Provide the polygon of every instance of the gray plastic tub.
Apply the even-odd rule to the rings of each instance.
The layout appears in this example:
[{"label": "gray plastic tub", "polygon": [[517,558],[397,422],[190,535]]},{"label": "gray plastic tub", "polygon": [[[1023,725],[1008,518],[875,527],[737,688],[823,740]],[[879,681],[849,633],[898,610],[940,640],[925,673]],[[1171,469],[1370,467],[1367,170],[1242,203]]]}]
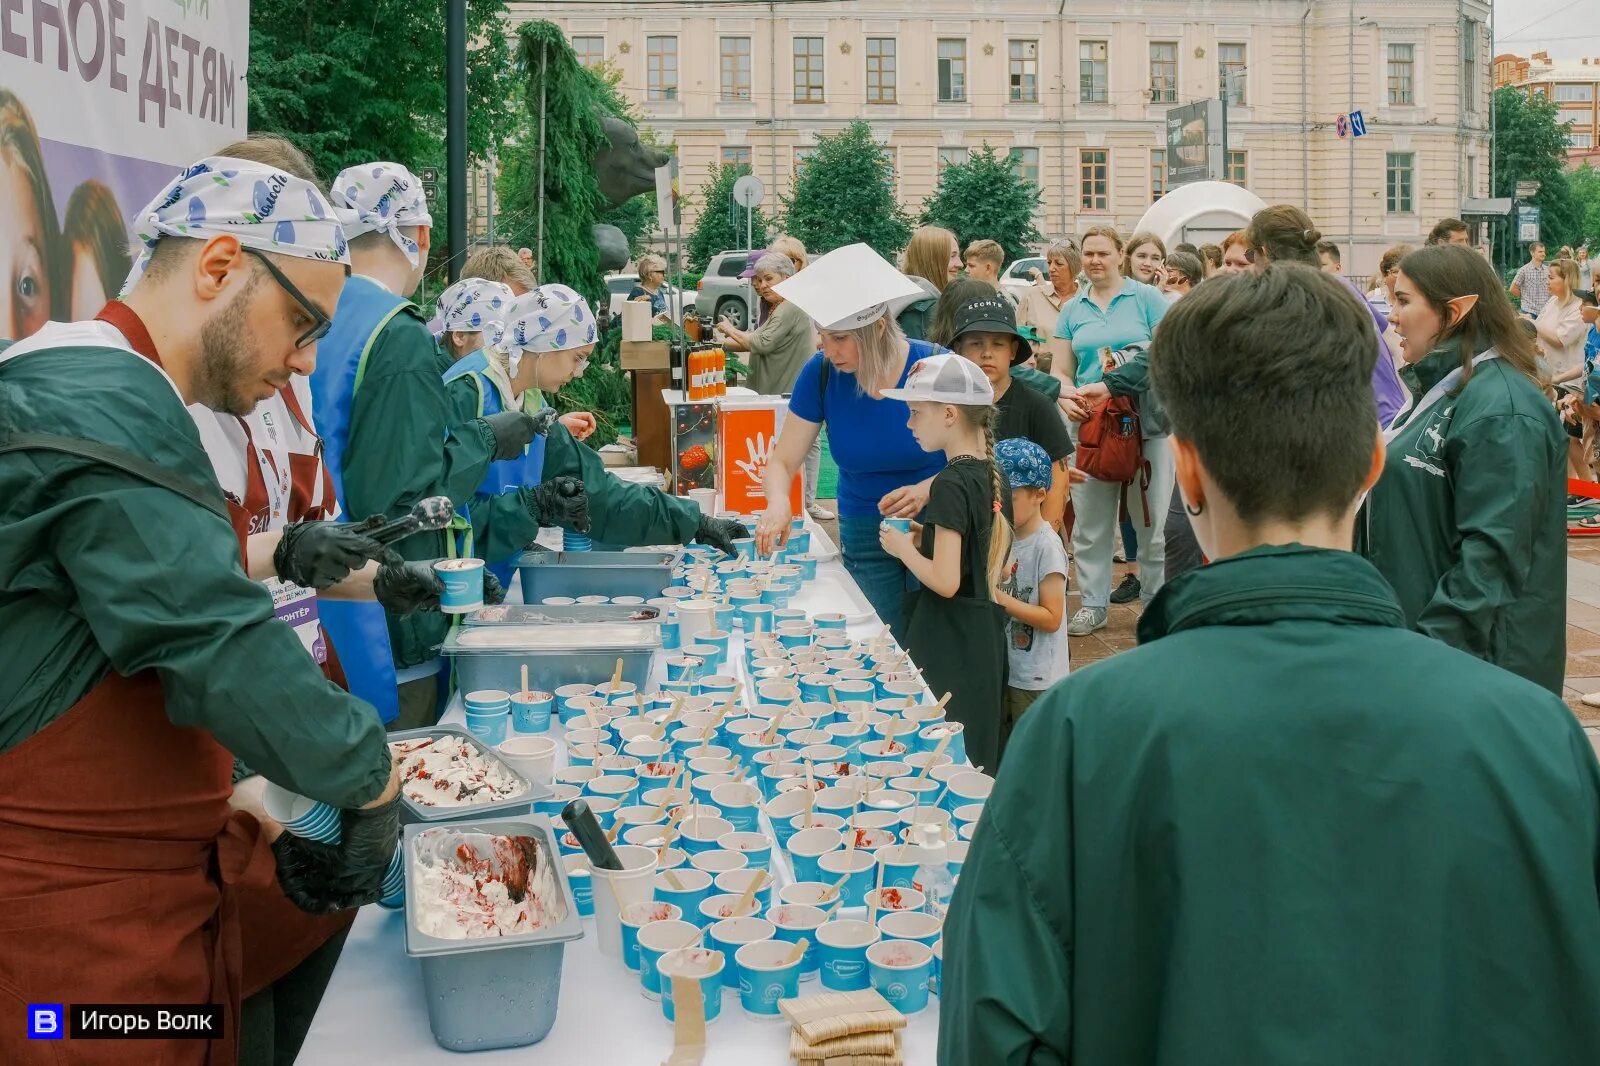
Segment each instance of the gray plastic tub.
[{"label": "gray plastic tub", "polygon": [[615,623],[657,624],[662,613],[660,608],[646,605],[553,605],[503,604],[484,608],[465,616],[462,624],[466,626],[517,626],[568,623]]},{"label": "gray plastic tub", "polygon": [[525,552],[518,558],[517,567],[524,603],[537,605],[547,597],[597,595],[609,597],[631,595],[647,600],[658,597],[671,582],[671,572],[679,556],[679,552],[630,552],[620,551],[550,552]]},{"label": "gray plastic tub", "polygon": [[610,680],[619,657],[623,662],[622,679],[645,688],[653,655],[661,645],[660,625],[653,623],[625,622],[596,622],[592,623],[554,623],[519,626],[501,625],[463,627],[450,633],[442,647],[443,654],[450,657],[460,690],[497,689],[516,692],[521,686],[521,668],[527,665],[532,688],[551,692],[570,683],[598,685]]},{"label": "gray plastic tub", "polygon": [[[585,935],[570,886],[548,819],[539,814],[518,818],[477,820],[442,826],[408,825],[404,834],[406,885],[406,953],[420,962],[430,1025],[436,1042],[445,1049],[460,1052],[532,1045],[545,1038],[554,1024],[558,1006],[565,944]],[[415,840],[421,834],[439,829],[500,835],[528,835],[538,840],[538,862],[550,862],[565,917],[538,932],[516,936],[459,940],[440,939],[420,932],[415,921],[418,891],[414,884]]]},{"label": "gray plastic tub", "polygon": [[531,781],[513,767],[503,762],[493,750],[464,728],[445,726],[437,726],[389,733],[386,740],[392,742],[423,737],[435,738],[446,735],[462,737],[475,746],[479,753],[502,763],[510,774],[527,785],[527,790],[517,796],[494,802],[464,806],[436,808],[416,804],[402,793],[402,824],[435,824],[490,817],[525,816],[531,814],[533,802],[550,798],[553,793],[544,785]]}]

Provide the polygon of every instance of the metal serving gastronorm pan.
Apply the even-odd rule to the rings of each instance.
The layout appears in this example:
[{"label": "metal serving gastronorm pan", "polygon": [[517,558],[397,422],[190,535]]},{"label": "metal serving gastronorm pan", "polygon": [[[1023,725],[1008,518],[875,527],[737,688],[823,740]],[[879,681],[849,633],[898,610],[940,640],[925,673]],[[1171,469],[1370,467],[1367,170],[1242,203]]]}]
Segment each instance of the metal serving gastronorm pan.
[{"label": "metal serving gastronorm pan", "polygon": [[546,598],[554,596],[577,597],[586,595],[619,596],[638,596],[646,600],[658,597],[671,582],[671,574],[680,552],[524,552],[517,563],[524,603],[536,605]]},{"label": "metal serving gastronorm pan", "polygon": [[623,662],[622,678],[643,688],[648,680],[653,655],[662,644],[659,624],[632,622],[593,622],[589,623],[557,623],[517,626],[499,625],[462,627],[449,635],[441,649],[457,671],[457,687],[463,692],[485,689],[516,691],[521,688],[521,668],[527,666],[532,688],[551,692],[568,684],[601,684],[610,680],[619,657]]},{"label": "metal serving gastronorm pan", "polygon": [[518,626],[575,623],[613,623],[654,624],[658,622],[661,614],[660,608],[646,605],[551,605],[504,604],[483,608],[463,617],[463,625],[470,627],[481,626]]}]

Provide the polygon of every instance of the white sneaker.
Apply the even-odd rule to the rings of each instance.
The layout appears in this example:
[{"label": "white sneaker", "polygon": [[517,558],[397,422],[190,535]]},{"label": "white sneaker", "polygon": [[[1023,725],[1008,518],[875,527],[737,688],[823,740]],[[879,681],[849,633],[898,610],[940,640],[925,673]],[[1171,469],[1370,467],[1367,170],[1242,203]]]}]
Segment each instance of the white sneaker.
[{"label": "white sneaker", "polygon": [[818,521],[833,521],[836,517],[835,513],[822,506],[820,502],[815,502],[808,506],[807,511],[811,518]]},{"label": "white sneaker", "polygon": [[1079,609],[1074,615],[1069,624],[1067,633],[1071,636],[1084,636],[1107,626],[1108,608],[1086,606]]}]

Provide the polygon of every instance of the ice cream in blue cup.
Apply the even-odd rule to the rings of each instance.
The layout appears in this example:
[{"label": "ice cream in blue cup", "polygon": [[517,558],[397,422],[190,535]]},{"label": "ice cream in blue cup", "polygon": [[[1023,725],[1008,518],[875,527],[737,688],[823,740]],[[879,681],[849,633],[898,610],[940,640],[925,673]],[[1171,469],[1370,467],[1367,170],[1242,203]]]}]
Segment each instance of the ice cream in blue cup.
[{"label": "ice cream in blue cup", "polygon": [[703,925],[708,923],[699,908],[701,903],[713,893],[713,874],[693,868],[659,870],[655,876],[653,895],[656,900],[674,905],[680,909],[684,920]]},{"label": "ice cream in blue cup", "polygon": [[557,817],[567,804],[581,795],[581,788],[575,784],[563,783],[556,783],[550,786],[551,798],[534,801],[534,812],[549,817]]},{"label": "ice cream in blue cup", "polygon": [[817,929],[815,938],[819,960],[820,977],[823,987],[833,991],[861,991],[871,986],[866,956],[869,948],[880,941],[881,935],[876,927],[864,921],[853,919],[842,919],[824,923]]},{"label": "ice cream in blue cup", "polygon": [[662,643],[662,648],[666,650],[677,650],[680,645],[680,626],[678,618],[674,615],[659,617],[658,622]]},{"label": "ice cream in blue cup", "polygon": [[809,552],[811,544],[811,536],[810,531],[803,531],[792,533],[787,542],[787,557],[791,558],[796,555]]},{"label": "ice cream in blue cup", "polygon": [[659,968],[660,960],[671,951],[687,948],[699,948],[703,946],[703,931],[698,925],[681,920],[653,922],[638,929],[639,969],[642,993],[648,999],[659,1000],[662,994]]},{"label": "ice cream in blue cup", "polygon": [[723,811],[723,817],[736,827],[735,831],[741,833],[759,833],[759,805],[762,797],[758,786],[745,782],[731,782],[715,785],[710,792],[708,800]]},{"label": "ice cream in blue cup", "polygon": [[988,774],[973,770],[950,776],[940,805],[943,809],[953,814],[956,809],[975,803],[984,804],[992,792],[995,782]]},{"label": "ice cream in blue cup", "polygon": [[714,626],[716,630],[725,633],[731,632],[737,615],[737,607],[730,602],[718,604],[714,609]]},{"label": "ice cream in blue cup", "polygon": [[509,700],[503,710],[480,713],[468,709],[465,713],[465,723],[468,730],[485,745],[494,746],[505,740],[509,731],[511,719]]},{"label": "ice cream in blue cup", "polygon": [[716,674],[721,670],[727,658],[725,646],[720,648],[715,644],[703,642],[702,638],[709,634],[702,634],[691,644],[685,644],[680,650],[680,655],[685,658],[699,660],[702,666],[691,675],[697,681]]},{"label": "ice cream in blue cup", "polygon": [[592,697],[594,693],[594,686],[585,684],[569,684],[557,688],[554,693],[557,713],[563,722],[567,721],[575,714],[570,705],[572,700],[583,697]]},{"label": "ice cream in blue cup", "polygon": [[398,909],[404,905],[405,895],[405,877],[403,847],[397,846],[380,887],[379,905],[389,909]]},{"label": "ice cream in blue cup", "polygon": [[907,940],[921,943],[931,948],[938,942],[942,935],[943,920],[937,916],[920,911],[888,911],[880,914],[878,921],[879,930],[884,940]]},{"label": "ice cream in blue cup", "polygon": [[792,650],[807,646],[811,640],[811,634],[808,626],[796,625],[790,628],[782,628],[777,631],[777,639],[783,647]]},{"label": "ice cream in blue cup", "polygon": [[738,948],[734,956],[740,1002],[746,1013],[759,1018],[772,1018],[780,1015],[779,1000],[795,998],[798,994],[803,960],[796,956],[796,944],[774,940],[749,943]]},{"label": "ice cream in blue cup", "polygon": [[800,678],[799,682],[802,699],[808,702],[828,701],[832,678],[830,674],[823,673],[806,674]]},{"label": "ice cream in blue cup", "polygon": [[774,892],[774,879],[767,871],[750,868],[743,868],[716,873],[710,895],[725,896],[736,899],[742,897],[754,881],[758,886],[753,896],[756,907],[754,913],[759,914],[772,904]]},{"label": "ice cream in blue cup", "polygon": [[781,787],[784,782],[803,776],[804,772],[803,767],[794,763],[773,763],[761,766],[758,776],[758,781],[765,799],[770,802],[776,799],[785,790]]},{"label": "ice cream in blue cup", "polygon": [[717,846],[721,850],[745,854],[750,868],[766,871],[771,865],[771,840],[764,833],[733,831],[718,839]]},{"label": "ice cream in blue cup", "polygon": [[740,605],[738,609],[739,619],[747,637],[753,634],[770,634],[773,630],[772,614],[775,608],[770,601],[763,599],[757,602]]},{"label": "ice cream in blue cup", "polygon": [[[742,588],[728,592],[729,605],[733,610],[736,624],[742,625],[741,608],[751,605],[760,605],[760,589],[752,588]],[[718,628],[723,628],[719,621]]]},{"label": "ice cream in blue cup", "polygon": [[526,693],[513,693],[509,700],[512,717],[512,728],[519,733],[541,733],[549,730],[554,708],[554,698],[551,693],[534,691]]},{"label": "ice cream in blue cup", "polygon": [[723,836],[735,831],[731,823],[720,817],[691,814],[685,817],[680,824],[680,837],[678,843],[691,857],[707,851],[718,850],[717,841]]},{"label": "ice cream in blue cup", "polygon": [[920,942],[908,940],[881,940],[867,949],[866,954],[871,984],[901,1015],[916,1015],[928,1006],[933,957],[932,948]]},{"label": "ice cream in blue cup", "polygon": [[263,804],[266,814],[294,836],[336,846],[342,840],[341,815],[339,810],[329,805],[292,792],[269,782],[263,794]]},{"label": "ice cream in blue cup", "polygon": [[909,534],[911,531],[911,519],[899,517],[890,517],[883,519],[881,524],[900,532]]},{"label": "ice cream in blue cup", "polygon": [[594,912],[593,881],[587,857],[582,852],[562,855],[562,861],[567,873],[568,880],[579,915],[585,917],[592,916]]},{"label": "ice cream in blue cup", "polygon": [[682,917],[682,911],[674,904],[656,900],[627,904],[620,912],[622,960],[629,970],[639,970],[639,932],[641,928],[654,922],[679,921]]},{"label": "ice cream in blue cup", "polygon": [[792,600],[794,592],[788,585],[773,582],[763,589],[761,596],[761,605],[770,605],[776,608],[783,608],[788,606]]},{"label": "ice cream in blue cup", "polygon": [[592,797],[612,799],[616,801],[618,807],[636,805],[639,788],[639,781],[637,777],[624,773],[603,775],[590,782],[586,790]]},{"label": "ice cream in blue cup", "polygon": [[835,677],[831,685],[834,696],[839,703],[854,702],[873,703],[876,697],[875,687],[871,680],[848,677]]},{"label": "ice cream in blue cup", "polygon": [[702,1017],[708,1023],[718,1017],[721,1009],[723,978],[727,965],[722,952],[696,947],[676,949],[662,956],[656,966],[661,989],[661,1001],[665,1018],[670,1022],[676,1020],[675,992],[685,980],[694,982],[698,987],[702,1002]]},{"label": "ice cream in blue cup", "polygon": [[816,580],[819,560],[816,556],[809,554],[791,554],[787,557],[791,563],[801,568],[803,580],[808,581]]},{"label": "ice cream in blue cup", "polygon": [[[731,636],[730,632],[719,628],[701,633],[696,639],[696,645],[715,648],[717,653],[704,655],[708,662],[716,665],[719,670],[728,663]],[[703,654],[697,651],[690,651],[686,649],[684,654]]]},{"label": "ice cream in blue cup", "polygon": [[699,694],[700,688],[698,679],[693,677],[688,677],[675,680],[668,679],[663,681],[660,687],[663,692],[675,694],[682,696],[693,696]]},{"label": "ice cream in blue cup", "polygon": [[756,546],[754,538],[737,538],[732,541],[737,557],[747,561],[755,558],[756,552]]},{"label": "ice cream in blue cup", "polygon": [[[752,914],[725,918],[716,918],[713,910],[713,920],[706,932],[707,944],[731,957],[744,944],[770,941],[775,938],[776,928],[771,921]],[[730,970],[723,970],[722,983],[724,987],[738,989],[737,975]],[[702,910],[725,899],[729,907],[736,901],[731,897],[713,897],[702,904]]]},{"label": "ice cream in blue cup", "polygon": [[844,843],[844,835],[834,829],[823,827],[799,830],[791,836],[787,847],[794,879],[798,881],[833,881],[823,875],[819,862],[824,855],[841,850]]},{"label": "ice cream in blue cup", "polygon": [[696,682],[705,668],[705,660],[699,657],[686,654],[668,657],[665,663],[667,682]]},{"label": "ice cream in blue cup", "polygon": [[447,614],[462,614],[481,609],[484,604],[484,561],[480,559],[446,559],[434,563],[433,567],[443,586],[440,596],[440,610]]},{"label": "ice cream in blue cup", "polygon": [[775,939],[795,943],[803,939],[808,941],[808,947],[801,965],[801,980],[816,979],[820,963],[820,956],[816,939],[816,930],[827,921],[827,916],[821,908],[812,905],[792,904],[781,904],[769,909],[766,916],[776,927]]},{"label": "ice cream in blue cup", "polygon": [[845,614],[838,612],[823,612],[812,615],[812,621],[817,630],[832,631],[842,634],[847,628],[848,621]]},{"label": "ice cream in blue cup", "polygon": [[856,849],[829,852],[820,857],[818,863],[819,880],[832,884],[844,879],[840,892],[843,899],[843,906],[851,908],[865,906],[867,893],[873,888],[876,865],[875,858],[871,853]]},{"label": "ice cream in blue cup", "polygon": [[943,721],[935,724],[922,727],[919,731],[919,750],[932,752],[938,750],[940,744],[948,735],[949,739],[943,750],[956,763],[966,762],[967,758],[963,735],[964,727],[960,722]]}]

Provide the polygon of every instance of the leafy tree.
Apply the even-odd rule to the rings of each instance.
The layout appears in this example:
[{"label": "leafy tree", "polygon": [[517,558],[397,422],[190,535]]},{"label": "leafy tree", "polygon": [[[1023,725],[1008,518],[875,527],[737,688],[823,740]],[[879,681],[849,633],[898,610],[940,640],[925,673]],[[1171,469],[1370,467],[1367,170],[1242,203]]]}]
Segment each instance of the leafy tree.
[{"label": "leafy tree", "polygon": [[[300,0],[253,0],[250,10],[250,75],[248,79],[250,129],[282,135],[306,151],[326,180],[346,167],[376,160],[391,160],[414,168],[443,164],[446,126],[445,59],[445,4],[384,0],[338,3],[305,3]],[[475,0],[468,8],[468,155],[480,160],[504,140],[516,111],[516,79],[505,28],[505,0]]]},{"label": "leafy tree", "polygon": [[[688,262],[697,270],[704,271],[713,256],[724,251],[744,248],[746,244],[746,208],[732,203],[733,186],[739,178],[752,172],[748,165],[724,166],[713,164],[708,182],[700,194],[700,211],[687,245]],[[750,225],[756,247],[765,247],[769,221],[758,206]]]},{"label": "leafy tree", "polygon": [[[1495,175],[1494,197],[1514,197],[1516,182],[1535,179],[1541,183],[1540,191],[1529,202],[1540,207],[1542,240],[1548,245],[1559,246],[1581,240],[1584,225],[1583,208],[1574,193],[1566,167],[1565,125],[1559,121],[1556,102],[1541,96],[1531,96],[1515,88],[1503,87],[1493,94],[1496,134],[1493,144]],[[1498,250],[1501,257],[1511,260],[1518,258],[1521,250],[1512,241]]]},{"label": "leafy tree", "polygon": [[977,239],[993,239],[1003,246],[1007,262],[1030,255],[1030,246],[1043,240],[1033,222],[1041,197],[1038,186],[1017,174],[1008,157],[1000,156],[986,143],[979,152],[943,169],[935,193],[925,203],[922,222],[952,230],[962,248]]},{"label": "leafy tree", "polygon": [[1600,253],[1600,171],[1586,164],[1570,174],[1570,182],[1573,193],[1583,212],[1582,237],[1590,246],[1591,258]]},{"label": "leafy tree", "polygon": [[866,121],[855,121],[837,134],[820,138],[816,151],[796,177],[793,196],[785,199],[785,230],[800,239],[814,255],[854,243],[866,243],[886,258],[893,258],[907,243],[913,226],[894,196],[892,166],[887,152],[875,140]]}]

